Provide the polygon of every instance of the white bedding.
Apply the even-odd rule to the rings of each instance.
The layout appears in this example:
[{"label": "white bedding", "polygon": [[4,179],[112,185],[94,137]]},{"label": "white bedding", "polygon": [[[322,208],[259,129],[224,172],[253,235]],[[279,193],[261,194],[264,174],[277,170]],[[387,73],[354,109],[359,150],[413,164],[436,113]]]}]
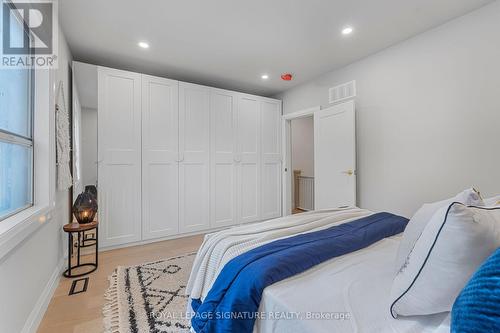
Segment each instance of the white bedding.
[{"label": "white bedding", "polygon": [[219,273],[226,263],[235,257],[252,249],[278,239],[323,229],[373,214],[367,210],[356,208],[347,208],[343,209],[322,210],[288,216],[263,222],[228,229],[212,234],[206,235],[203,243],[197,253],[186,289],[186,294],[193,299],[204,299]]},{"label": "white bedding", "polygon": [[[393,276],[394,261],[401,236],[396,236],[380,241],[365,249],[333,259],[303,273],[267,287],[264,291],[259,311],[278,314],[275,319],[257,320],[254,329],[254,333],[294,333],[313,332],[317,333],[382,332],[412,333],[449,332],[449,315],[445,313],[437,315],[392,319],[389,309],[389,297]],[[308,313],[321,314],[335,318],[335,314],[348,314],[348,319],[303,320],[297,319],[298,313],[305,319]],[[280,319],[281,314],[288,314],[292,319]]]},{"label": "white bedding", "polygon": [[[440,333],[449,332],[449,315],[445,314],[408,318],[393,319],[390,314],[388,301],[394,274],[394,263],[401,236],[395,236],[380,241],[367,248],[328,261],[303,273],[279,282],[264,289],[259,311],[266,313],[267,319],[257,319],[253,333],[298,333],[313,332],[317,333],[382,332],[413,333]],[[256,247],[278,239],[298,234],[319,230],[370,215],[372,212],[356,208],[320,211],[295,215],[255,224],[229,229],[213,234],[207,235],[196,257],[187,288],[187,293],[191,299],[204,298],[210,289],[220,271],[229,260]],[[334,317],[343,314],[350,317],[342,320],[332,319],[321,320],[313,319],[304,319],[308,314]]]}]

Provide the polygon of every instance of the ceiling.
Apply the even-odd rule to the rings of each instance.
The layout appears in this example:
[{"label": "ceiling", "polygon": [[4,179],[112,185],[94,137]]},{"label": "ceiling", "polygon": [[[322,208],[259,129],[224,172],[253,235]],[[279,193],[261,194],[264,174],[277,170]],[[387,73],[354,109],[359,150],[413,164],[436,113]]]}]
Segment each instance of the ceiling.
[{"label": "ceiling", "polygon": [[[288,89],[326,72],[339,68],[480,7],[492,1],[488,0],[420,0],[416,1],[382,0],[173,0],[166,1],[155,0],[64,0],[59,2],[60,21],[75,60],[229,89],[270,96]],[[280,74],[290,72],[294,74],[294,80],[290,82],[281,81]],[[354,31],[350,36],[343,36],[340,31],[347,25],[353,26]],[[148,41],[150,49],[142,49],[137,46],[138,41]],[[260,79],[263,73],[269,74],[269,80]]]}]

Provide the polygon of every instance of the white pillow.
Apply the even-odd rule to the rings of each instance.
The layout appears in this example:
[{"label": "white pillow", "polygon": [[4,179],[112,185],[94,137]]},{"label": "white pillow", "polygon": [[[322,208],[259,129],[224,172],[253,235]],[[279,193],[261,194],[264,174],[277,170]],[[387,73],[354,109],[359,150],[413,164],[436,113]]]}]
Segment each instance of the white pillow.
[{"label": "white pillow", "polygon": [[432,217],[440,208],[449,206],[451,203],[456,202],[462,203],[468,206],[479,206],[484,204],[478,192],[472,188],[470,188],[461,192],[454,197],[449,199],[433,203],[425,204],[416,212],[407,225],[403,234],[403,236],[399,246],[395,264],[395,272],[397,273],[405,264],[406,259],[418,238],[421,234],[425,227]]},{"label": "white pillow", "polygon": [[500,206],[500,196],[495,196],[497,197],[487,198],[489,199],[484,199],[484,206],[487,207],[491,207]]},{"label": "white pillow", "polygon": [[500,208],[468,207],[459,203],[453,203],[448,207],[444,207],[438,210],[426,226],[421,236],[416,243],[408,258],[408,265],[402,268],[395,277],[391,291],[391,314],[396,318],[397,316],[424,315],[451,311],[452,304],[471,276],[488,256],[500,246]]}]

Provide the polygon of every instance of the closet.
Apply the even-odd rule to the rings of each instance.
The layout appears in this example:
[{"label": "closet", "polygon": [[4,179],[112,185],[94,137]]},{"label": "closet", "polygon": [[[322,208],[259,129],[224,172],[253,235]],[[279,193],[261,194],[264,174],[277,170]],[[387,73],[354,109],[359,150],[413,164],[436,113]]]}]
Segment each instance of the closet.
[{"label": "closet", "polygon": [[178,147],[179,143],[178,118],[178,93],[179,85],[177,81],[143,75],[142,80],[142,219],[142,239],[145,240],[174,235],[179,232],[178,220],[179,216],[178,208],[179,202],[179,161]]},{"label": "closet", "polygon": [[101,232],[102,246],[112,246],[141,241],[141,163],[142,159],[141,134],[141,98],[142,94],[141,89],[142,76],[139,74],[104,68],[99,68],[98,73],[98,179],[99,219]]},{"label": "closet", "polygon": [[237,145],[237,94],[224,90],[212,89],[210,93],[210,153],[211,157],[210,164],[210,224],[214,227],[221,227],[236,224],[238,220],[238,202],[236,194],[238,192]]},{"label": "closet", "polygon": [[224,227],[263,220],[281,216],[281,101],[268,98],[102,67],[98,67],[98,175],[101,230],[100,234],[102,247],[111,247],[142,241],[168,238],[218,229]]},{"label": "closet", "polygon": [[210,91],[208,87],[185,83],[179,83],[179,90],[179,205],[179,232],[185,233],[209,229],[210,224],[209,207],[209,181],[210,137],[210,119],[209,115],[210,109]]}]

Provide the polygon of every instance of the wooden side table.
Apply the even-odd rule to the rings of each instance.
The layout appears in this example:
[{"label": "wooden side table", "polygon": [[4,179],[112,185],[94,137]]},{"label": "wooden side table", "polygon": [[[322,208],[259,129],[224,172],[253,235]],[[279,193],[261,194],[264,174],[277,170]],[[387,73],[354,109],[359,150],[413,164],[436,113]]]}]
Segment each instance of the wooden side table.
[{"label": "wooden side table", "polygon": [[[66,277],[71,278],[83,276],[93,272],[98,268],[98,221],[94,221],[86,224],[80,224],[76,222],[70,223],[63,226],[63,230],[68,233],[68,269],[62,274]],[[89,247],[91,246],[95,246],[95,262],[91,263],[80,263],[80,249],[85,247]],[[73,233],[78,233],[77,252],[77,265],[72,267],[71,261],[73,246]],[[81,267],[92,267],[90,270],[83,273],[76,274],[72,274],[72,270]],[[85,239],[84,236],[85,232],[95,229],[95,238],[89,238]],[[85,244],[90,241],[92,244]]]}]

